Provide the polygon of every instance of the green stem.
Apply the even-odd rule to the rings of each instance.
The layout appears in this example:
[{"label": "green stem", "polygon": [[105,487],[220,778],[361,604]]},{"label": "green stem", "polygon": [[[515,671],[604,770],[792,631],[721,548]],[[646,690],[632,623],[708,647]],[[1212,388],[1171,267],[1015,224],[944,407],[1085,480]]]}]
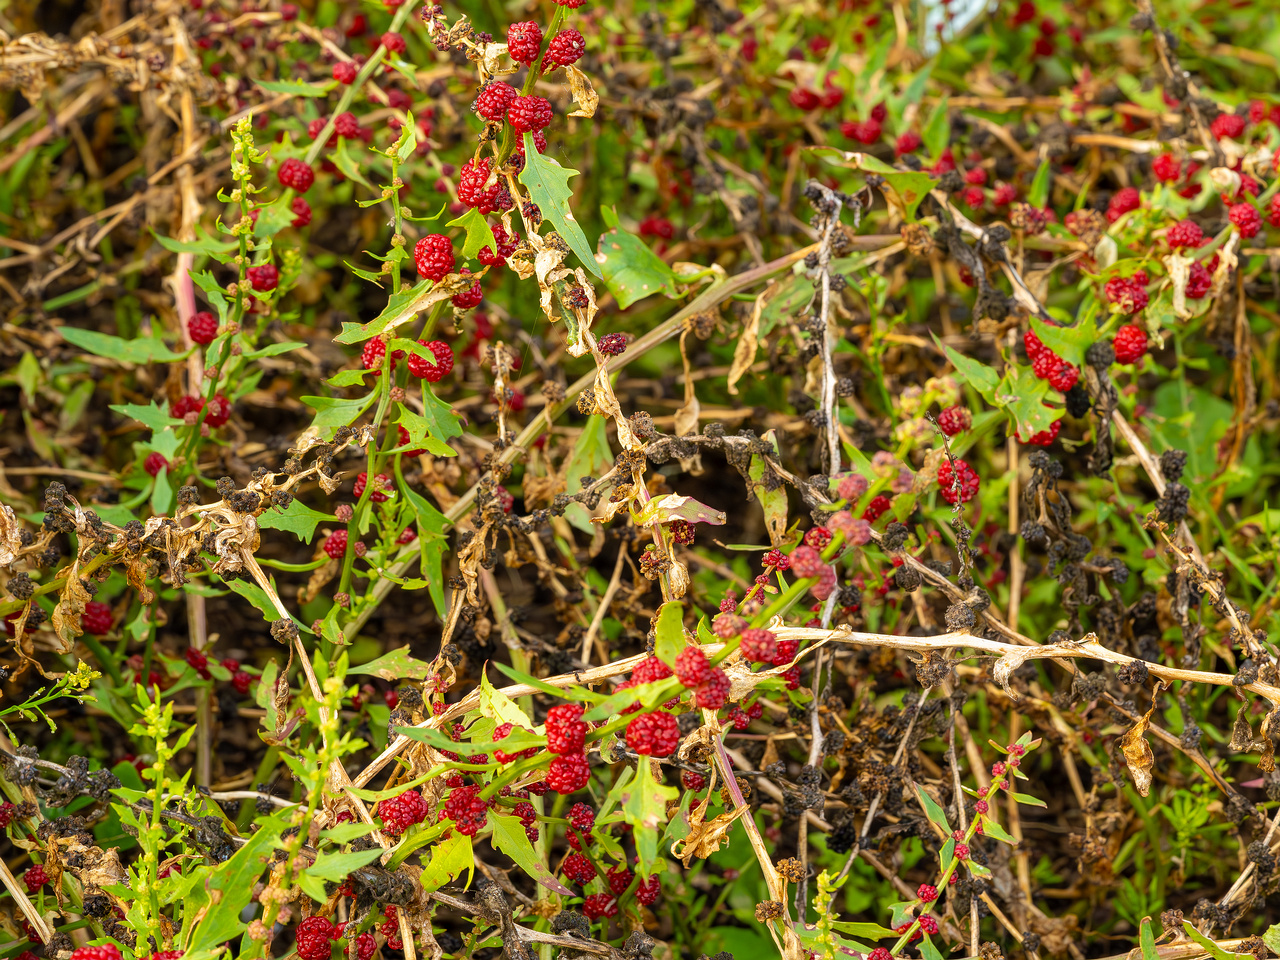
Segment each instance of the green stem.
[{"label": "green stem", "polygon": [[[566,16],[566,7],[557,5],[545,35],[546,43],[540,51],[538,58],[530,68],[520,94],[525,97],[530,95],[541,72],[542,65],[549,42],[556,35]],[[513,150],[514,132],[510,124],[505,124],[502,142],[498,154],[496,166],[501,169]]]}]

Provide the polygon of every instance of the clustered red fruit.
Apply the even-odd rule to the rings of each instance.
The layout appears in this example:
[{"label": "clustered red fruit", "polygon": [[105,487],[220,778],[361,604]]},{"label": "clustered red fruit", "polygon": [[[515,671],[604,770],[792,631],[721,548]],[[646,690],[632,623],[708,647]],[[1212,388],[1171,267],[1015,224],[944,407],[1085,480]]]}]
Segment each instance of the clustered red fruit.
[{"label": "clustered red fruit", "polygon": [[331,942],[338,938],[338,931],[328,919],[320,916],[313,916],[303,919],[298,925],[296,931],[296,946],[298,954],[303,960],[328,960],[331,950]]},{"label": "clustered red fruit", "polygon": [[455,822],[459,833],[469,836],[473,836],[486,825],[489,802],[479,796],[481,788],[475,785],[467,785],[453,788],[446,800],[443,811],[444,817]]},{"label": "clustered red fruit", "polygon": [[519,95],[517,90],[507,83],[495,80],[488,83],[479,93],[474,103],[474,109],[484,119],[493,122],[501,123],[505,121],[507,110],[513,100]]},{"label": "clustered red fruit", "polygon": [[668,756],[679,745],[680,737],[678,722],[674,716],[663,711],[637,715],[626,727],[626,741],[629,748],[638,754],[660,757]]},{"label": "clustered red fruit", "polygon": [[939,428],[948,436],[953,437],[966,430],[972,426],[972,415],[968,408],[958,405],[942,410],[937,419]]},{"label": "clustered red fruit", "polygon": [[978,492],[980,484],[980,477],[964,460],[954,460],[955,467],[953,472],[952,460],[945,460],[939,468],[937,479],[942,498],[949,504],[953,505],[971,500]]},{"label": "clustered red fruit", "polygon": [[597,342],[597,346],[601,354],[608,356],[617,356],[625,352],[627,344],[627,339],[625,335],[620,333],[611,333],[603,336]]},{"label": "clustered red fruit", "polygon": [[[389,497],[389,492],[392,488],[392,482],[390,476],[385,474],[379,474],[375,476],[375,481],[369,498],[374,502],[385,502]],[[357,475],[353,488],[353,495],[358,500],[363,496],[367,483],[367,472],[362,472]]]},{"label": "clustered red fruit", "polygon": [[26,871],[23,877],[28,892],[33,894],[49,881],[48,875],[43,865],[37,864]]},{"label": "clustered red fruit", "polygon": [[507,112],[507,118],[513,130],[517,133],[541,131],[550,124],[553,114],[550,102],[545,98],[538,96],[519,96],[511,102]]},{"label": "clustered red fruit", "polygon": [[1129,277],[1112,277],[1105,283],[1104,294],[1108,301],[1116,306],[1119,313],[1132,314],[1140,311],[1147,306],[1149,299],[1146,287],[1150,281],[1145,271],[1140,270]]},{"label": "clustered red fruit", "polygon": [[610,893],[598,893],[586,897],[582,906],[582,911],[590,920],[595,921],[604,918],[611,918],[617,915],[618,909],[616,897]]},{"label": "clustered red fruit", "polygon": [[571,28],[565,28],[558,33],[549,42],[544,60],[544,66],[547,70],[572,64],[582,57],[586,49],[585,41],[582,35],[578,30]]},{"label": "clustered red fruit", "polygon": [[1123,364],[1135,363],[1145,355],[1148,347],[1148,339],[1144,330],[1139,325],[1129,324],[1121,327],[1117,330],[1113,340],[1113,348],[1115,353],[1116,361]]},{"label": "clustered red fruit", "polygon": [[589,764],[584,753],[560,755],[555,757],[550,764],[545,782],[549,788],[566,795],[574,792],[586,786],[590,778]]},{"label": "clustered red fruit", "polygon": [[438,340],[430,342],[419,340],[420,345],[427,348],[435,358],[434,364],[426,358],[413,353],[408,356],[406,363],[411,374],[432,383],[438,382],[452,371],[454,364],[454,354],[450,345]]},{"label": "clustered red fruit", "polygon": [[284,161],[277,170],[277,177],[282,186],[291,189],[300,194],[308,191],[313,184],[315,179],[314,171],[305,161],[295,158],[289,158]]},{"label": "clustered red fruit", "polygon": [[415,246],[414,254],[415,264],[420,275],[435,282],[439,282],[454,269],[455,261],[451,242],[447,236],[436,234],[430,234],[421,238]]},{"label": "clustered red fruit", "polygon": [[1108,222],[1113,223],[1120,219],[1124,215],[1141,207],[1141,194],[1135,187],[1125,187],[1113,194],[1108,204],[1106,215]]},{"label": "clustered red fruit", "polygon": [[153,477],[157,476],[161,471],[169,468],[169,462],[163,455],[157,452],[152,452],[145,458],[143,466],[145,471]]},{"label": "clustered red fruit", "polygon": [[1203,231],[1197,223],[1187,218],[1178,222],[1169,228],[1166,235],[1167,240],[1171,248],[1175,249],[1190,248],[1197,248],[1204,242],[1204,236]]},{"label": "clustered red fruit", "polygon": [[506,260],[515,250],[519,244],[518,235],[508,236],[502,224],[493,224],[492,231],[497,245],[497,249],[487,246],[480,250],[477,257],[482,264],[490,266],[496,266],[505,264]]},{"label": "clustered red fruit", "polygon": [[429,814],[427,803],[416,790],[408,790],[394,798],[380,801],[376,809],[376,814],[382,819],[384,832],[392,836],[398,836],[413,825],[423,822]]},{"label": "clustered red fruit", "polygon": [[582,703],[569,703],[552,707],[548,712],[545,726],[548,745],[548,750],[552,753],[563,755],[583,753],[587,724],[581,719],[584,709]]},{"label": "clustered red fruit", "polygon": [[561,872],[571,880],[581,885],[589,883],[596,878],[595,870],[590,860],[581,853],[571,853],[562,861]]},{"label": "clustered red fruit", "polygon": [[323,543],[323,551],[332,559],[339,560],[345,556],[348,544],[348,531],[344,529],[339,529],[330,534]]},{"label": "clustered red fruit", "polygon": [[1244,202],[1231,205],[1228,210],[1228,218],[1243,238],[1251,238],[1256,236],[1261,229],[1262,219],[1256,208],[1251,203]]},{"label": "clustered red fruit", "polygon": [[202,311],[193,315],[188,321],[188,330],[191,340],[198,345],[206,345],[212,342],[217,335],[219,323],[213,314],[207,311]]},{"label": "clustered red fruit", "polygon": [[776,634],[766,629],[753,628],[742,631],[740,649],[744,658],[749,661],[757,663],[773,663],[777,656],[778,645]]},{"label": "clustered red fruit", "polygon": [[79,947],[71,952],[69,960],[121,960],[121,954],[119,948],[114,944],[105,944],[107,945]]},{"label": "clustered red fruit", "polygon": [[1070,364],[1046,346],[1033,331],[1029,330],[1024,335],[1024,345],[1034,373],[1036,377],[1047,380],[1054,389],[1062,393],[1068,393],[1078,380],[1079,372],[1075,365]]},{"label": "clustered red fruit", "polygon": [[917,892],[917,898],[924,903],[930,903],[936,901],[938,897],[938,891],[936,887],[926,883],[919,884]]},{"label": "clustered red fruit", "polygon": [[536,61],[541,48],[543,36],[539,25],[531,21],[513,23],[508,26],[507,33],[508,53],[515,62],[530,65]]},{"label": "clustered red fruit", "polygon": [[1029,438],[1024,440],[1019,436],[1019,441],[1027,444],[1047,447],[1051,445],[1057,437],[1060,431],[1061,425],[1061,419],[1053,421],[1048,429],[1040,431],[1034,434]]},{"label": "clustered red fruit", "polygon": [[279,269],[273,264],[267,263],[248,268],[247,275],[251,285],[256,292],[267,292],[276,289],[279,279]]}]

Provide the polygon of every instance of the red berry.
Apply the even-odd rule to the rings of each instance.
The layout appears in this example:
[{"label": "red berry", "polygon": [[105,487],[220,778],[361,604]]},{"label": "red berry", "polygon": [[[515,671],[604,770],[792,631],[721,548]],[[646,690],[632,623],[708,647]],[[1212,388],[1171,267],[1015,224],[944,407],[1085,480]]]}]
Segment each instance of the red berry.
[{"label": "red berry", "polygon": [[922,883],[918,888],[917,893],[917,898],[925,903],[930,903],[936,901],[938,897],[938,892],[936,887],[926,883]]},{"label": "red berry", "polygon": [[797,546],[790,556],[792,571],[797,578],[807,578],[820,576],[822,572],[828,565],[822,558],[819,550],[808,544],[802,544]]},{"label": "red berry", "polygon": [[202,311],[193,315],[188,321],[188,331],[192,341],[200,345],[207,345],[216,337],[219,325],[217,320],[213,314],[207,311]]},{"label": "red berry", "polygon": [[1060,431],[1061,423],[1061,419],[1052,422],[1049,428],[1033,435],[1028,439],[1022,442],[1033,445],[1044,446],[1050,446],[1054,441]]},{"label": "red berry", "polygon": [[[479,305],[483,298],[483,294],[480,282],[477,278],[470,288],[454,295],[451,299],[452,305],[461,310],[471,309]],[[460,274],[468,274],[471,272],[466,268],[462,268]]]},{"label": "red berry", "polygon": [[478,160],[474,158],[466,162],[461,169],[459,177],[458,198],[461,202],[476,209],[483,214],[490,213],[499,208],[499,196],[504,189],[497,183],[485,188],[491,172],[491,161],[487,156]]},{"label": "red berry", "polygon": [[1014,202],[1017,198],[1017,190],[1013,185],[1001,182],[997,184],[994,192],[993,203],[997,206],[1006,206]]},{"label": "red berry", "polygon": [[189,647],[185,652],[184,656],[187,663],[204,679],[210,679],[211,675],[208,669],[208,659],[207,655],[193,647]]},{"label": "red berry", "polygon": [[707,658],[699,646],[687,646],[677,655],[675,667],[675,675],[686,688],[696,687],[710,679],[712,668]]},{"label": "red berry", "polygon": [[1104,294],[1107,300],[1117,306],[1120,313],[1129,314],[1137,312],[1145,308],[1149,299],[1146,289],[1147,276],[1142,270],[1130,278],[1113,277],[1104,285]]},{"label": "red berry", "polygon": [[519,63],[530,65],[537,59],[542,43],[543,35],[539,25],[531,21],[513,23],[508,26],[507,33],[508,52],[512,59]]},{"label": "red berry", "polygon": [[382,361],[386,354],[386,342],[376,337],[365,343],[362,352],[361,361],[365,369],[376,370],[382,366]]},{"label": "red berry", "polygon": [[619,864],[607,870],[606,877],[610,891],[616,896],[621,896],[630,885],[634,877],[633,872],[623,864]]},{"label": "red berry", "polygon": [[254,290],[260,292],[266,292],[276,289],[279,279],[279,270],[274,264],[268,263],[248,268],[247,272],[249,281]]},{"label": "red berry", "polygon": [[772,663],[777,653],[777,636],[767,629],[752,628],[743,631],[740,647],[742,654],[746,660],[757,663]]},{"label": "red berry", "polygon": [[863,514],[862,519],[866,520],[872,524],[881,516],[891,508],[891,500],[886,496],[881,494],[874,497],[869,503]]},{"label": "red berry", "polygon": [[816,109],[821,105],[822,99],[818,93],[808,87],[798,86],[792,89],[788,97],[790,104],[804,111],[811,111]]},{"label": "red berry", "polygon": [[1140,326],[1133,324],[1123,325],[1118,329],[1113,340],[1113,348],[1115,353],[1116,361],[1123,364],[1135,363],[1145,355],[1148,347],[1148,340],[1146,332]]},{"label": "red berry", "polygon": [[856,140],[865,145],[875,144],[881,138],[883,131],[882,124],[874,120],[868,120],[861,122],[845,122],[840,125],[841,132],[847,138]]},{"label": "red berry", "polygon": [[507,119],[516,133],[531,131],[541,131],[551,122],[553,115],[551,104],[547,99],[537,96],[521,96],[513,100],[507,110]]},{"label": "red berry", "polygon": [[549,752],[557,754],[577,754],[583,752],[587,725],[581,718],[584,710],[582,703],[571,703],[555,706],[548,711],[545,727]]},{"label": "red berry", "polygon": [[169,464],[166,458],[161,454],[157,452],[152,452],[144,459],[144,468],[147,473],[154,477],[158,475],[161,471],[167,469]]},{"label": "red berry", "polygon": [[347,139],[356,139],[361,137],[361,130],[358,119],[350,111],[345,111],[335,117],[335,133],[340,137]]},{"label": "red berry", "polygon": [[420,275],[437,282],[441,280],[454,269],[455,261],[451,242],[447,236],[430,234],[418,240],[414,252],[415,264]]},{"label": "red berry", "polygon": [[295,229],[300,229],[309,225],[312,219],[312,210],[307,200],[301,196],[295,196],[290,204],[290,209],[295,215],[294,219],[290,222]]},{"label": "red berry", "polygon": [[426,802],[416,790],[409,790],[396,797],[378,802],[375,814],[382,819],[384,832],[397,837],[411,826],[424,821],[429,812]]},{"label": "red berry", "polygon": [[655,875],[641,880],[635,891],[636,900],[643,905],[651,905],[657,901],[661,891],[661,884],[659,876]]},{"label": "red berry", "polygon": [[277,170],[277,178],[284,187],[291,189],[298,193],[306,193],[314,183],[315,175],[311,167],[301,159],[289,158],[284,161]]},{"label": "red berry", "polygon": [[459,833],[472,837],[487,824],[488,802],[478,796],[482,788],[476,784],[454,788],[446,799],[443,811],[444,817],[455,822]]},{"label": "red berry", "polygon": [[357,77],[358,71],[356,64],[352,61],[340,61],[335,63],[332,69],[332,75],[333,79],[344,85],[349,85],[353,83]]},{"label": "red berry", "polygon": [[337,932],[334,926],[328,919],[318,916],[304,918],[299,924],[296,931],[296,946],[298,954],[303,960],[328,960],[331,952],[331,941],[337,938]]},{"label": "red berry", "polygon": [[1245,118],[1234,114],[1222,113],[1217,116],[1210,125],[1210,132],[1218,139],[1230,138],[1235,139],[1242,135],[1246,126]]},{"label": "red berry", "polygon": [[[411,436],[408,430],[402,426],[398,426],[398,439],[397,446],[404,446],[411,442]],[[397,543],[407,543],[411,541],[414,535],[412,529],[405,531],[397,541]],[[413,449],[403,451],[404,456],[413,457],[421,456],[425,451],[421,449]],[[404,539],[404,533],[410,534],[409,539]]]},{"label": "red berry", "polygon": [[926,934],[931,935],[936,935],[939,929],[936,919],[929,915],[924,915],[919,918],[920,929]]},{"label": "red berry", "polygon": [[505,119],[507,110],[511,103],[519,94],[515,88],[504,82],[495,80],[490,82],[481,90],[472,107],[485,120],[502,123]]},{"label": "red berry", "polygon": [[1176,249],[1189,247],[1196,248],[1202,244],[1204,237],[1201,227],[1192,220],[1181,220],[1167,230],[1167,239],[1171,248]]},{"label": "red berry", "polygon": [[964,203],[971,208],[976,209],[982,206],[985,200],[985,193],[980,187],[969,187],[963,191],[961,196]]},{"label": "red berry", "polygon": [[33,894],[49,881],[49,879],[43,865],[37,864],[26,871],[23,877],[28,892]]},{"label": "red berry", "polygon": [[1141,205],[1141,197],[1139,191],[1133,187],[1126,187],[1117,191],[1110,199],[1106,213],[1107,221],[1113,223],[1125,214],[1138,209]]},{"label": "red berry", "polygon": [[1257,210],[1249,203],[1237,203],[1229,207],[1228,214],[1230,222],[1235,225],[1242,237],[1251,238],[1257,235],[1261,227],[1261,217]]},{"label": "red berry", "polygon": [[571,824],[582,833],[588,833],[594,828],[596,813],[591,807],[584,803],[579,802],[572,805],[569,811],[568,818]]},{"label": "red berry", "polygon": [[1031,329],[1024,333],[1024,345],[1028,358],[1033,362],[1047,350],[1040,339]]},{"label": "red berry", "polygon": [[662,757],[668,756],[679,744],[680,736],[678,724],[675,717],[665,711],[638,715],[628,725],[626,731],[626,740],[628,747],[638,754]]},{"label": "red berry", "polygon": [[610,893],[598,893],[586,897],[582,906],[582,912],[593,922],[603,917],[611,918],[618,913],[617,899]]},{"label": "red berry", "polygon": [[1079,374],[1078,368],[1063,361],[1047,378],[1050,384],[1054,389],[1065,394],[1076,384]]},{"label": "red berry", "polygon": [[720,667],[713,667],[707,680],[700,684],[695,689],[694,703],[698,708],[703,709],[718,710],[727,700],[731,685],[728,677]]},{"label": "red berry", "polygon": [[113,943],[100,946],[89,946],[77,948],[71,952],[69,960],[121,960],[121,952]]},{"label": "red berry", "polygon": [[867,956],[867,960],[894,960],[891,953],[886,947],[875,947]]},{"label": "red berry", "polygon": [[215,395],[214,400],[208,404],[204,422],[212,428],[220,427],[228,421],[231,413],[231,403],[222,393]]},{"label": "red berry", "polygon": [[494,224],[492,230],[497,246],[496,253],[492,247],[486,247],[480,250],[478,258],[482,264],[493,266],[504,264],[506,260],[514,251],[519,243],[518,236],[513,234],[510,238],[501,224]]},{"label": "red berry", "polygon": [[595,870],[590,860],[580,853],[572,853],[565,857],[561,865],[561,872],[571,880],[581,885],[587,884],[596,878]]},{"label": "red berry", "polygon": [[[968,502],[977,494],[980,484],[980,477],[964,460],[956,460],[954,474],[951,461],[946,459],[939,469],[937,478],[941,496],[949,504],[954,505],[958,502]],[[957,489],[952,488],[958,479]]]},{"label": "red berry", "polygon": [[575,63],[585,52],[586,46],[584,38],[578,30],[571,28],[565,28],[558,33],[550,40],[544,60],[544,65],[548,69]]},{"label": "red berry", "polygon": [[972,424],[972,413],[965,407],[957,405],[943,410],[938,416],[937,421],[940,429],[948,436],[953,437],[970,428]]},{"label": "red berry", "polygon": [[[389,475],[379,473],[375,478],[375,483],[370,496],[372,502],[385,502],[388,498],[388,491],[392,489],[391,479]],[[353,495],[358,499],[363,496],[367,482],[367,472],[361,472],[357,476],[353,489]]]},{"label": "red berry", "polygon": [[899,157],[917,151],[922,145],[922,140],[919,134],[913,131],[907,131],[898,137],[895,146],[895,154]]},{"label": "red berry", "polygon": [[95,600],[91,600],[86,603],[84,612],[81,616],[81,626],[87,633],[100,636],[109,633],[113,625],[113,617],[111,608],[108,604]]},{"label": "red berry", "polygon": [[399,33],[392,31],[388,31],[381,36],[380,41],[380,45],[388,50],[389,53],[398,54],[403,54],[406,50],[407,46],[405,38]]},{"label": "red berry", "polygon": [[233,673],[231,682],[236,692],[243,696],[248,694],[249,692],[253,677],[247,671],[239,670]]},{"label": "red berry", "polygon": [[586,756],[582,753],[557,756],[551,761],[545,781],[548,787],[563,795],[570,794],[586,786],[590,778],[590,770]]},{"label": "red berry", "polygon": [[636,664],[632,671],[632,678],[641,683],[649,683],[658,681],[672,676],[674,671],[656,656],[650,656]]},{"label": "red berry", "polygon": [[438,382],[452,371],[454,364],[454,356],[452,348],[446,342],[438,341],[418,341],[419,344],[427,348],[435,358],[434,364],[427,359],[411,353],[406,362],[410,373],[433,383]]},{"label": "red berry", "polygon": [[962,861],[967,860],[970,852],[968,846],[964,844],[957,844],[954,851],[956,858]]},{"label": "red berry", "polygon": [[687,789],[696,792],[702,790],[706,784],[706,779],[702,774],[694,771],[683,771],[681,774],[681,783]]},{"label": "red berry", "polygon": [[1177,181],[1181,176],[1181,162],[1176,157],[1169,153],[1162,153],[1155,158],[1152,163],[1152,172],[1159,181],[1168,183]]}]

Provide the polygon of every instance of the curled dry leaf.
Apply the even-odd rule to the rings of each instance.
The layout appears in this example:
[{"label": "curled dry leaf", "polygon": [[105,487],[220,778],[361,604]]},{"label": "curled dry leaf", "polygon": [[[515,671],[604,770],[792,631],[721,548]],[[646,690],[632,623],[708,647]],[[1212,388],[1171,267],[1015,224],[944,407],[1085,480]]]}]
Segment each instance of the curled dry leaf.
[{"label": "curled dry leaf", "polygon": [[1125,733],[1121,740],[1121,748],[1139,794],[1144,797],[1148,796],[1152,781],[1152,769],[1154,765],[1154,754],[1145,736],[1160,693],[1164,688],[1164,683],[1157,683],[1153,695],[1152,703],[1146,714]]},{"label": "curled dry leaf", "polygon": [[710,821],[704,821],[705,814],[710,801],[709,796],[692,809],[689,816],[690,832],[686,837],[674,841],[670,847],[672,855],[679,859],[686,868],[696,859],[705,859],[717,851],[726,840],[729,831],[736,820],[749,810],[748,806],[740,806],[731,811],[722,814]]},{"label": "curled dry leaf", "polygon": [[21,548],[21,530],[16,516],[12,508],[4,504],[0,509],[0,566],[8,565],[16,559],[18,552]]},{"label": "curled dry leaf", "polygon": [[1162,261],[1168,270],[1173,292],[1173,309],[1179,318],[1186,319],[1192,316],[1192,311],[1187,307],[1186,288],[1190,273],[1190,267],[1195,261],[1191,258],[1180,256],[1174,252],[1164,257]]},{"label": "curled dry leaf", "polygon": [[570,63],[564,67],[568,75],[573,100],[577,107],[567,115],[589,119],[594,117],[600,98],[585,73]]}]

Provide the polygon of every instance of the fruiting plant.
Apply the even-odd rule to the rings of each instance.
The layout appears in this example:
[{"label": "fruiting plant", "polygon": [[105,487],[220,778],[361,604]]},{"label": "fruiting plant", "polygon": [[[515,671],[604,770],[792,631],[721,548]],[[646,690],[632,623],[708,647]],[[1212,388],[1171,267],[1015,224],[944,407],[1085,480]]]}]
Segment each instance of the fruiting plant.
[{"label": "fruiting plant", "polygon": [[1280,547],[1275,506],[1280,112],[1264,62],[1269,10],[1019,1],[965,23],[963,10],[861,0],[786,8],[763,3],[442,5],[196,1],[136,6],[6,10],[0,161],[0,289],[9,300],[0,337],[0,588],[6,927],[19,960],[492,958],[980,958],[1257,956],[1280,950],[1265,904],[1275,897],[1280,682],[1274,638]]}]

